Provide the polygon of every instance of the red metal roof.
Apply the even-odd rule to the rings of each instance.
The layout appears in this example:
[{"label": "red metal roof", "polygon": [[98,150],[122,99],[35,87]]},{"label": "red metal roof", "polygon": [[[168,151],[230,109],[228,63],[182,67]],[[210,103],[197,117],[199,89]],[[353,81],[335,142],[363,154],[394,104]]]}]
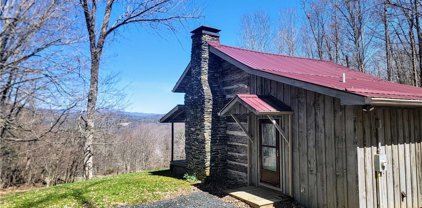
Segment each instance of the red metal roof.
[{"label": "red metal roof", "polygon": [[[211,46],[239,62],[253,69],[269,73],[276,75],[306,82],[317,85],[347,92],[367,97],[378,98],[416,100],[422,100],[422,88],[415,87],[386,81],[371,75],[359,72],[337,64],[327,61],[323,61],[314,59],[295,57],[265,53],[238,48],[222,45],[217,42],[209,42]],[[256,107],[264,109],[267,107],[258,103]],[[345,72],[346,82],[343,84],[343,74]]]},{"label": "red metal roof", "polygon": [[232,108],[236,106],[236,102],[241,104],[254,113],[262,115],[269,114],[287,114],[291,113],[291,108],[273,97],[269,96],[264,96],[253,94],[237,94],[236,97],[231,100],[219,113],[223,115],[231,111]]},{"label": "red metal roof", "polygon": [[278,112],[279,110],[267,103],[256,95],[254,94],[238,94],[237,96],[243,101],[258,112],[262,113],[269,112]]}]

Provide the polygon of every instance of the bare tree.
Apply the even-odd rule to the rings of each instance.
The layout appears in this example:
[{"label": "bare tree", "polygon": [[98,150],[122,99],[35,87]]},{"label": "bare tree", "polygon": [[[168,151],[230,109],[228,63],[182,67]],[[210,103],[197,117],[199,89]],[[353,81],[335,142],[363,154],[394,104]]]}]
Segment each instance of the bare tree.
[{"label": "bare tree", "polygon": [[[406,36],[405,36],[408,43],[410,47],[410,55],[412,70],[412,83],[415,87],[419,85],[417,67],[416,65],[417,61],[416,42],[414,33],[415,29],[415,18],[414,11],[410,9],[406,9],[406,8],[407,7],[404,6],[400,7],[405,17],[406,21],[408,25],[407,30],[408,35]],[[401,5],[405,4],[400,1],[399,1]],[[411,6],[409,2],[409,7],[413,6],[412,5]]]},{"label": "bare tree", "polygon": [[279,20],[280,20],[279,26],[277,34],[277,40],[275,41],[277,44],[278,53],[293,56],[297,54],[298,52],[298,45],[297,47],[298,39],[297,41],[298,36],[297,15],[297,14],[296,10],[288,9],[281,11]]},{"label": "bare tree", "polygon": [[269,15],[262,11],[259,11],[252,14],[246,15],[243,16],[241,24],[240,43],[241,47],[248,49],[260,51],[264,51],[268,52],[271,50],[272,38],[272,34],[270,24],[270,20]]},{"label": "bare tree", "polygon": [[420,10],[418,8],[422,6],[422,2],[417,0],[410,0],[408,3],[412,5],[410,6],[402,3],[406,3],[406,1],[400,0],[388,0],[388,4],[394,7],[401,8],[399,9],[404,9],[409,11],[413,11],[418,17],[422,16],[422,14]]},{"label": "bare tree", "polygon": [[420,76],[419,78],[420,82],[419,86],[421,86],[422,88],[422,30],[421,26],[422,27],[420,19],[422,17],[421,10],[422,5],[421,1],[417,0],[414,0],[413,3],[414,14],[416,31],[417,33],[418,45],[419,63],[419,70]]},{"label": "bare tree", "polygon": [[363,37],[367,34],[366,31],[367,17],[370,12],[368,9],[368,0],[348,0],[343,3],[339,3],[335,4],[341,15],[346,26],[347,34],[349,35],[348,39],[350,40],[352,46],[354,59],[357,69],[362,72],[365,72],[366,52],[368,45],[371,40],[371,37]]},{"label": "bare tree", "polygon": [[[342,62],[342,55],[344,52],[343,45],[342,26],[340,19],[339,11],[337,9],[333,9],[330,16],[328,21],[329,25],[328,26],[328,30],[325,42],[326,42],[327,47],[327,51],[329,58],[329,60],[333,61],[336,63],[341,64]],[[331,8],[336,8],[333,6],[333,2],[329,2],[329,4]]]},{"label": "bare tree", "polygon": [[387,74],[387,78],[389,81],[393,81],[393,70],[391,61],[391,55],[390,36],[389,24],[388,13],[388,0],[384,0],[383,5],[383,11],[382,16],[384,27],[385,49],[386,59]]},{"label": "bare tree", "polygon": [[327,31],[326,27],[327,21],[327,13],[326,15],[327,9],[327,2],[323,0],[314,1],[306,0],[302,0],[302,8],[305,13],[313,39],[315,43],[316,48],[318,57],[320,60],[324,60],[324,42],[326,41]]},{"label": "bare tree", "polygon": [[418,55],[416,39],[415,34],[415,28],[416,28],[414,16],[412,10],[406,9],[410,6],[410,2],[406,3],[401,1],[397,1],[391,8],[395,18],[392,22],[392,28],[395,36],[394,37],[395,44],[393,53],[402,53],[395,56],[399,59],[395,63],[400,67],[397,71],[398,79],[399,82],[404,83],[411,84],[415,86],[419,85],[418,78],[418,70],[417,63]]},{"label": "bare tree", "polygon": [[390,21],[394,30],[398,42],[396,46],[399,50],[398,52],[402,52],[410,58],[401,60],[405,62],[399,63],[398,64],[405,68],[399,71],[401,72],[399,81],[405,83],[410,83],[416,86],[422,86],[422,77],[421,73],[422,67],[422,37],[420,20],[421,14],[420,10],[422,3],[418,0],[388,0],[388,4],[394,13],[394,18]]},{"label": "bare tree", "polygon": [[[295,15],[283,10],[280,26],[277,30],[275,44],[279,53],[294,55],[298,53],[292,48],[300,48],[300,55],[313,58],[325,59],[368,73],[393,81],[417,86],[422,85],[422,33],[420,20],[422,3],[420,0],[381,0],[377,1],[363,0],[302,0],[301,3],[304,14],[303,18],[294,18]],[[267,30],[259,29],[251,26],[253,21],[249,14],[242,22],[243,46],[251,49],[262,50],[255,46],[260,39],[256,33],[263,31],[271,31],[270,26],[266,26]],[[267,24],[254,23],[262,26]],[[268,17],[267,20],[258,22],[269,22]],[[266,45],[272,45],[270,40]],[[299,35],[295,36],[297,30]],[[269,40],[273,38],[264,38]],[[304,24],[300,24],[303,20]]]},{"label": "bare tree", "polygon": [[[131,0],[123,1],[107,0],[104,5],[100,5],[102,1],[92,0],[80,0],[80,5],[83,11],[85,19],[86,30],[89,38],[90,58],[90,81],[87,104],[86,117],[81,117],[82,122],[81,130],[85,139],[84,154],[85,177],[88,179],[93,177],[93,150],[92,146],[95,134],[95,115],[97,103],[99,74],[101,58],[103,53],[104,46],[106,42],[113,33],[123,28],[132,24],[137,24],[146,27],[151,27],[164,26],[171,30],[175,30],[175,23],[179,22],[186,19],[196,17],[195,13],[188,12],[184,0]],[[119,10],[113,10],[118,5],[123,8],[123,12],[119,14]],[[103,8],[103,11],[97,10]],[[115,20],[111,17],[117,17]]]},{"label": "bare tree", "polygon": [[[0,1],[0,153],[5,142],[13,142],[17,143],[38,141],[47,137],[51,133],[55,132],[66,116],[67,111],[76,105],[77,101],[74,91],[68,86],[70,82],[76,81],[73,76],[78,66],[77,54],[64,54],[63,51],[74,43],[78,42],[78,37],[73,31],[73,20],[69,18],[72,7],[68,1],[47,0],[43,1],[29,0],[22,0],[18,1]],[[40,124],[39,114],[41,109],[67,109],[49,121],[50,125],[39,128],[34,128]],[[0,174],[4,173],[2,169],[7,163],[0,164]],[[1,157],[0,162],[5,158]]]}]

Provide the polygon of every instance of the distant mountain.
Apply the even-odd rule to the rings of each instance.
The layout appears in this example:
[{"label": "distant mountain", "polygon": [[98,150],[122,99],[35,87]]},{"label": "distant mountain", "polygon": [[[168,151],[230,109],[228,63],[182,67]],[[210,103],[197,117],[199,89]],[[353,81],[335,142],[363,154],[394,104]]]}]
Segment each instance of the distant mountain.
[{"label": "distant mountain", "polygon": [[153,118],[160,117],[160,118],[164,115],[162,114],[147,113],[137,112],[132,112],[120,111],[120,114],[125,115],[138,117],[145,118]]},{"label": "distant mountain", "polygon": [[[151,123],[158,123],[163,114],[146,113],[138,112],[131,112],[112,110],[101,110],[96,114],[98,118],[104,116],[113,118],[114,121],[116,119],[122,121],[121,126],[129,125],[131,123],[140,123],[144,122]],[[54,122],[55,118],[56,119],[55,115],[56,116],[63,112],[65,110],[56,110],[42,109],[38,109],[38,111],[43,113],[45,120],[46,118],[45,122],[48,123]],[[77,120],[80,115],[81,111],[79,111],[74,110],[69,113],[68,119],[73,120],[71,121]]]},{"label": "distant mountain", "polygon": [[162,114],[145,113],[139,112],[135,112],[117,111],[107,111],[107,113],[112,114],[113,114],[114,117],[118,117],[123,119],[128,122],[155,122],[159,122],[159,119],[164,115]]}]

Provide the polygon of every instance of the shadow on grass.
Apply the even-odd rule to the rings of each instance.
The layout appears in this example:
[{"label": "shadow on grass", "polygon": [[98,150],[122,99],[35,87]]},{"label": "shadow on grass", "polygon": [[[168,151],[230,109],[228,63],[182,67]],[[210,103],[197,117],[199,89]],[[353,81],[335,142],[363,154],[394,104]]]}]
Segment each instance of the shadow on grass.
[{"label": "shadow on grass", "polygon": [[17,206],[22,208],[31,207],[44,207],[48,204],[52,202],[58,201],[62,199],[67,198],[75,199],[80,206],[81,204],[83,208],[84,207],[90,208],[95,206],[93,202],[89,199],[83,195],[92,191],[88,191],[89,188],[105,182],[106,181],[95,181],[97,182],[93,182],[88,185],[83,186],[79,188],[65,187],[67,186],[57,187],[58,188],[66,189],[69,190],[64,193],[60,194],[54,193],[50,193],[42,197],[37,198],[37,200],[32,201],[27,201]]},{"label": "shadow on grass", "polygon": [[169,169],[165,169],[163,170],[151,171],[150,174],[153,175],[159,176],[170,177],[175,178],[172,175],[170,170]]},{"label": "shadow on grass", "polygon": [[[222,197],[227,196],[227,192],[226,194],[224,190],[225,190],[232,187],[218,180],[210,178],[207,178],[205,181],[198,183],[192,185],[194,186],[200,190],[208,193],[221,198]],[[183,179],[183,176],[174,176],[169,169],[164,169],[166,170],[159,170],[150,172],[151,175],[155,175],[159,176],[168,177],[179,179]]]},{"label": "shadow on grass", "polygon": [[162,176],[163,177],[168,177],[176,179],[181,179],[181,180],[183,179],[183,175],[175,175],[171,173],[170,169],[165,169],[163,170],[152,171],[151,170],[150,175]]},{"label": "shadow on grass", "polygon": [[[209,178],[204,181],[199,183],[193,184],[193,186],[204,192],[206,192],[210,194],[221,198],[222,197],[227,196],[227,194],[224,190],[228,188],[227,184],[223,183],[222,182],[218,180],[214,180],[210,178]],[[165,177],[169,177],[179,179],[183,180],[181,179],[184,177],[179,177],[172,175],[171,171],[168,169],[164,169],[166,170],[159,170],[150,172],[151,175],[155,175]]]}]

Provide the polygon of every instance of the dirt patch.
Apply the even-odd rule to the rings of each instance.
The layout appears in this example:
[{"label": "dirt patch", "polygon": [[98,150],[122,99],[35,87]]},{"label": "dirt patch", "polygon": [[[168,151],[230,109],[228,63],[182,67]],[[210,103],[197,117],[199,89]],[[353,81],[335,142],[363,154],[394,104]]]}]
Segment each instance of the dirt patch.
[{"label": "dirt patch", "polygon": [[29,191],[35,189],[37,189],[45,187],[46,186],[40,185],[21,185],[23,186],[16,187],[12,187],[1,189],[0,190],[0,196],[3,195],[15,193],[19,193]]}]

